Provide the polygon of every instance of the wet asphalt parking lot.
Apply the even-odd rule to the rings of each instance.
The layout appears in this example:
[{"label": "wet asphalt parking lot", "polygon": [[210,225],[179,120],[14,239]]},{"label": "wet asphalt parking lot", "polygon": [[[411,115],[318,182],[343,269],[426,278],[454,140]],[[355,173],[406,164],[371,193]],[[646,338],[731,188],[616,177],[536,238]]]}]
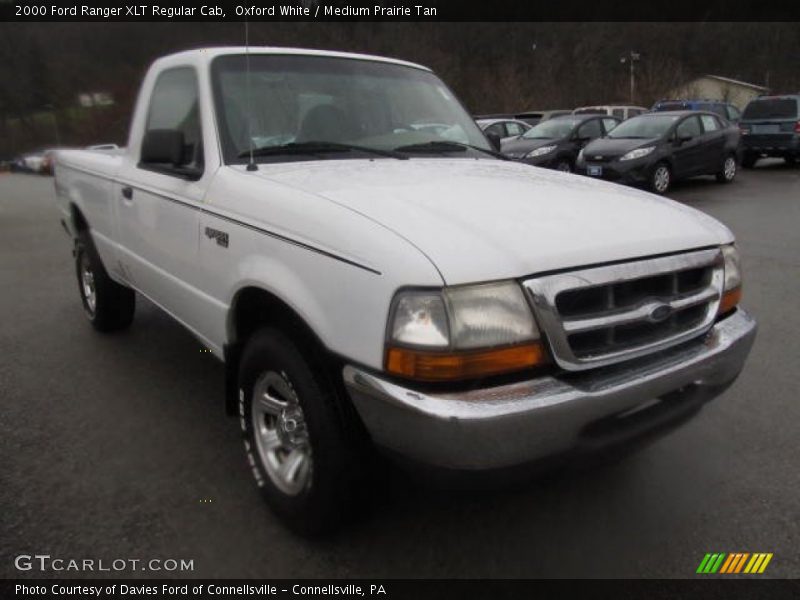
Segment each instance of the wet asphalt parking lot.
[{"label": "wet asphalt parking lot", "polygon": [[[203,578],[228,577],[691,577],[705,552],[773,552],[767,576],[800,577],[800,269],[800,169],[773,160],[744,173],[730,186],[703,179],[678,185],[669,196],[723,220],[736,234],[745,265],[744,304],[761,325],[750,359],[737,383],[686,426],[620,462],[547,474],[519,488],[476,493],[432,490],[392,470],[369,513],[334,536],[316,541],[303,540],[283,528],[262,502],[245,463],[237,422],[222,414],[223,368],[191,335],[154,306],[140,300],[132,329],[109,337],[94,332],[85,321],[79,301],[68,240],[58,222],[52,178],[0,173],[0,515],[0,576],[90,576],[94,574],[18,572],[13,565],[16,555],[37,553],[67,558],[193,559],[194,572],[170,574]],[[161,576],[169,574],[122,571],[117,576]]]}]

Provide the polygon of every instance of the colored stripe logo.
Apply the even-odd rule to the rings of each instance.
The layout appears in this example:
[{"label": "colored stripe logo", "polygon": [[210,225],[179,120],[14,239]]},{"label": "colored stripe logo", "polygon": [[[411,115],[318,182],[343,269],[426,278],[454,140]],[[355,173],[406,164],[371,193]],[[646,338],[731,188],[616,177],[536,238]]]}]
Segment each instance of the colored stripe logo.
[{"label": "colored stripe logo", "polygon": [[740,573],[751,574],[762,574],[773,557],[773,553],[707,553],[696,570],[697,574],[736,574]]}]

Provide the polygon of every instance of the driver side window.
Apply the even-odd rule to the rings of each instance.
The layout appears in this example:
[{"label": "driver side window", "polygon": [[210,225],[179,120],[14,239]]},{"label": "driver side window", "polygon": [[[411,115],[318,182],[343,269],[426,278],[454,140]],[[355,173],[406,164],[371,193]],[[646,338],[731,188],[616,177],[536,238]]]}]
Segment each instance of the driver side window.
[{"label": "driver side window", "polygon": [[578,130],[578,137],[581,139],[594,139],[602,136],[602,131],[600,121],[599,119],[591,119],[580,126]]},{"label": "driver side window", "polygon": [[192,167],[203,169],[203,146],[196,73],[192,67],[179,67],[163,71],[159,76],[153,88],[145,131],[145,136],[156,131],[179,131],[183,136],[183,144],[182,157],[179,163],[171,166],[178,167]]},{"label": "driver side window", "polygon": [[702,134],[702,129],[698,117],[694,114],[681,122],[676,129],[676,135],[678,139],[685,137],[696,137]]}]

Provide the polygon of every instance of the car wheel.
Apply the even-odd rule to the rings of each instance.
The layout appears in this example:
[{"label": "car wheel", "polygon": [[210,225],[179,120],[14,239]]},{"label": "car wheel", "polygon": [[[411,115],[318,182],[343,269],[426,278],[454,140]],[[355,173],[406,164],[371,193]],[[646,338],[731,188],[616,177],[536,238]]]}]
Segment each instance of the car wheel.
[{"label": "car wheel", "polygon": [[754,167],[758,159],[759,158],[755,155],[747,153],[743,156],[742,162],[742,166],[749,169]]},{"label": "car wheel", "polygon": [[717,182],[722,183],[729,183],[733,181],[737,173],[737,163],[736,158],[733,154],[726,156],[723,162],[722,169],[716,175]]},{"label": "car wheel", "polygon": [[352,514],[364,474],[365,450],[360,441],[357,419],[350,405],[343,402],[335,386],[329,382],[324,370],[313,358],[313,352],[303,351],[283,331],[273,328],[265,328],[253,334],[244,348],[239,370],[239,414],[247,460],[257,484],[270,508],[289,528],[303,535],[315,535],[337,528]]},{"label": "car wheel", "polygon": [[784,160],[786,164],[791,166],[797,164],[798,162],[798,157],[794,156],[786,156],[785,155]]},{"label": "car wheel", "polygon": [[79,291],[85,314],[95,329],[104,332],[110,332],[128,328],[132,322],[135,310],[135,294],[133,290],[117,283],[110,278],[99,256],[88,231],[79,234],[75,247],[75,260]]},{"label": "car wheel", "polygon": [[671,170],[668,164],[662,161],[655,166],[652,172],[650,180],[650,187],[652,191],[658,194],[665,194],[670,188],[672,181],[672,175]]},{"label": "car wheel", "polygon": [[570,173],[573,171],[571,163],[565,159],[560,159],[555,166],[555,170],[563,172]]}]

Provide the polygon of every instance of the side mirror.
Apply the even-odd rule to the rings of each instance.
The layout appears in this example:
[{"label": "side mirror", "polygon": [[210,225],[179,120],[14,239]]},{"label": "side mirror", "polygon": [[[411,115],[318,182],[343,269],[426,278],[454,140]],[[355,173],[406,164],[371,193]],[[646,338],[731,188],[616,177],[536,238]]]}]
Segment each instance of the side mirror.
[{"label": "side mirror", "polygon": [[163,129],[154,129],[146,132],[142,142],[141,155],[141,163],[149,165],[169,165],[176,168],[184,163],[184,136],[183,132],[179,130]]},{"label": "side mirror", "polygon": [[683,135],[677,137],[677,141],[680,145],[681,144],[691,141],[694,137],[690,135]]},{"label": "side mirror", "polygon": [[495,151],[500,152],[501,148],[501,139],[500,135],[495,132],[485,132],[486,137]]}]

